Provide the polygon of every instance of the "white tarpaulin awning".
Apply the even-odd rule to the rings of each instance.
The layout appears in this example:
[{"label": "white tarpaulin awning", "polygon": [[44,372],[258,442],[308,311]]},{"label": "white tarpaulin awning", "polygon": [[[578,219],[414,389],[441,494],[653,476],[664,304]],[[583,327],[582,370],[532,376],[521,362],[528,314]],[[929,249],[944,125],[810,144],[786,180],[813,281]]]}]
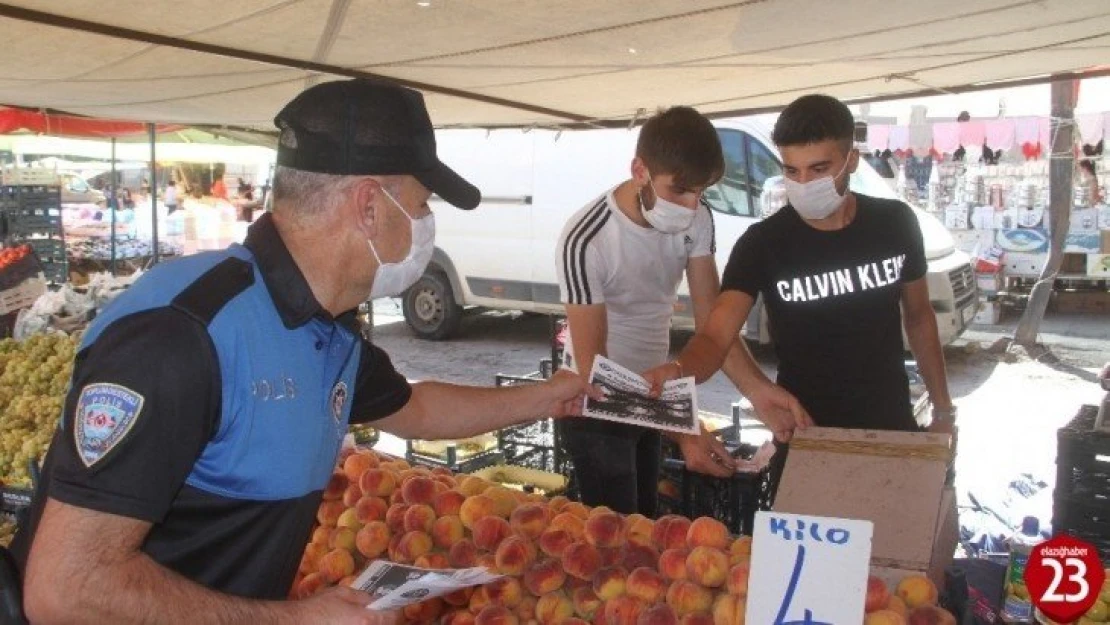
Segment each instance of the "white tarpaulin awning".
[{"label": "white tarpaulin awning", "polygon": [[50,108],[98,117],[186,124],[228,124],[270,130],[275,111],[312,81],[363,72],[423,84],[434,123],[441,126],[538,125],[627,120],[661,105],[690,104],[709,114],[776,108],[807,92],[823,92],[846,99],[890,97],[1059,74],[1106,75],[1110,58],[1110,0],[739,0],[254,0],[20,0],[0,4],[0,104]]}]

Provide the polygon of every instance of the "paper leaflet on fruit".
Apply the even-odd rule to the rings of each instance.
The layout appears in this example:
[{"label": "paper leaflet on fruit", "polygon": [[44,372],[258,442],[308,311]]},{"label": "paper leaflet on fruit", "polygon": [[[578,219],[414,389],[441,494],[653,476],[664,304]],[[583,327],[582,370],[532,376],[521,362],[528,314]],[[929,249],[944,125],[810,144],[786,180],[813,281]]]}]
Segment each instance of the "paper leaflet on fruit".
[{"label": "paper leaflet on fruit", "polygon": [[369,593],[375,600],[367,607],[376,610],[395,610],[433,598],[443,596],[465,588],[485,584],[503,577],[480,567],[450,570],[430,570],[379,560],[371,563],[353,583],[351,587]]}]

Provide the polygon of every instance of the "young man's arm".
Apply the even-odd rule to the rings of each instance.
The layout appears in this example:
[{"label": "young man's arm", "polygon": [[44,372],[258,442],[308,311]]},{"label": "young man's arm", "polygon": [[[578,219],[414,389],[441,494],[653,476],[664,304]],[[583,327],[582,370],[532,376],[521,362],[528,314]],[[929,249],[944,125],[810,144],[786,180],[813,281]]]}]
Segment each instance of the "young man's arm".
[{"label": "young man's arm", "polygon": [[942,433],[951,433],[953,429],[953,419],[945,416],[951,415],[952,404],[947,381],[943,349],[940,343],[935,314],[931,305],[925,277],[903,284],[901,297],[904,329],[933,404],[936,417],[930,427],[930,431]]},{"label": "young man's arm", "polygon": [[[695,375],[699,383],[711,376],[719,368],[727,375],[741,393],[752,401],[758,417],[778,438],[785,440],[796,427],[804,428],[812,425],[812,420],[798,401],[787,391],[770,380],[759,367],[747,346],[739,337],[739,332],[754,303],[750,295],[739,291],[726,291],[718,296],[719,280],[714,257],[691,258],[688,263],[687,276],[694,311],[696,333],[677,360],[684,375]],[[739,295],[735,310],[717,310],[720,301],[730,295]],[[718,327],[712,327],[714,313]],[[711,369],[705,375],[706,361]],[[708,342],[698,339],[703,336],[709,338]],[[731,335],[724,334],[735,327]]]},{"label": "young man's arm", "polygon": [[38,527],[25,574],[24,605],[29,621],[38,624],[82,622],[101,623],[229,624],[250,623],[298,624],[305,623],[385,624],[398,622],[397,614],[367,611],[371,596],[348,588],[335,589],[304,601],[258,601],[218,593],[193,582],[157,564],[140,550],[151,525],[147,522],[69,505],[49,498]]}]

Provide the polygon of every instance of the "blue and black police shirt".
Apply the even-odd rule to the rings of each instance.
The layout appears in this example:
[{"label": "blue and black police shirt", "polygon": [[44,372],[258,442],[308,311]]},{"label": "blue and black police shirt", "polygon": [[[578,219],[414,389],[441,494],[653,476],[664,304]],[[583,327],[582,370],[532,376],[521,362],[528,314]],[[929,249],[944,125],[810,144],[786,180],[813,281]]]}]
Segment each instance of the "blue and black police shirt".
[{"label": "blue and black police shirt", "polygon": [[287,596],[348,423],[371,421],[395,413],[408,402],[412,390],[384,352],[361,338],[352,312],[333,319],[318,303],[268,215],[252,225],[244,245],[173,261],[151,270],[107,308],[92,324],[77,355],[61,424],[48,454],[30,523],[18,533],[12,548],[22,566],[47,496],[71,505],[153,523],[142,550],[158,563],[206,587],[239,596],[275,599]]}]

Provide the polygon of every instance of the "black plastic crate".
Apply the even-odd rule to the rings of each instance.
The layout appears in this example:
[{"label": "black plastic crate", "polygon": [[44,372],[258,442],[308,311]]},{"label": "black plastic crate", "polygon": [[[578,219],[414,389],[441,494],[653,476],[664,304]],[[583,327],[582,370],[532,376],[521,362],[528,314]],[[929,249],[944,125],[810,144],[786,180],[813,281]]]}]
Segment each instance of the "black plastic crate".
[{"label": "black plastic crate", "polygon": [[42,266],[43,273],[48,281],[58,283],[66,282],[68,278],[68,262],[65,244],[60,238],[39,238],[25,240],[26,244],[32,247]]},{"label": "black plastic crate", "polygon": [[62,219],[60,207],[54,206],[29,206],[23,205],[16,209],[7,211],[10,234],[15,236],[26,235],[31,235],[39,233],[60,234],[62,230]]},{"label": "black plastic crate", "polygon": [[1110,434],[1093,430],[1098,408],[1090,405],[1081,407],[1077,416],[1066,426],[1058,430],[1057,471],[1053,510],[1053,532],[1059,534],[1066,533],[1091,542],[1098,547],[1104,560],[1110,560]]},{"label": "black plastic crate", "polygon": [[[498,431],[498,447],[502,452],[508,464],[527,467],[570,476],[567,464],[568,458],[562,447],[560,440],[559,429],[551,418],[505,428]],[[544,381],[544,367],[546,360],[541,362],[541,371],[521,376],[501,374],[495,375],[495,387],[505,387],[539,383]]]},{"label": "black plastic crate", "polygon": [[407,442],[406,460],[412,464],[433,468],[445,468],[450,470],[454,473],[470,473],[479,469],[505,463],[504,455],[500,450],[494,449],[461,459],[454,445],[449,445],[446,450],[445,457],[420,453],[413,448],[412,441]]},{"label": "black plastic crate", "polygon": [[0,290],[5,290],[13,288],[17,286],[29,278],[36,276],[43,271],[43,267],[35,254],[29,254],[22,259],[0,270]]}]

